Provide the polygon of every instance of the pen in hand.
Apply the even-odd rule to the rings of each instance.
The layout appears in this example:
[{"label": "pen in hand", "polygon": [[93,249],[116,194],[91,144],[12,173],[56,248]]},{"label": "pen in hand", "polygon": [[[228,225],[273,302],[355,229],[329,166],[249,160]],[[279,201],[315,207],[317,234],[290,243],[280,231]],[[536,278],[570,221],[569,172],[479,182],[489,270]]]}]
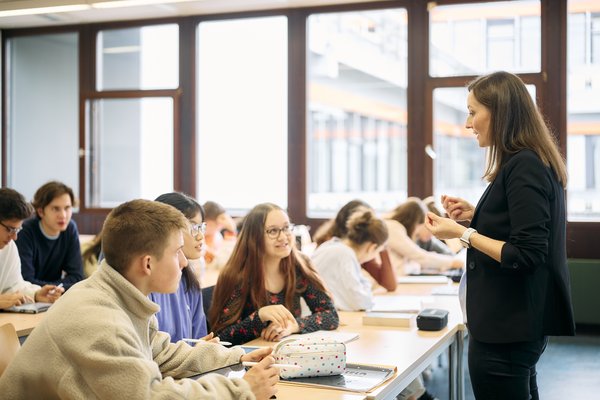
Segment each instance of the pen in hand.
[{"label": "pen in hand", "polygon": [[203,342],[220,344],[224,346],[231,346],[232,344],[231,342],[223,341],[217,341],[215,342],[207,341],[203,339],[183,338],[182,340],[186,341],[187,342],[194,343]]},{"label": "pen in hand", "polygon": [[[303,367],[299,365],[289,364],[282,364],[274,363],[269,366],[274,367],[282,369],[300,369]],[[258,364],[258,362],[248,361],[244,361],[243,360],[242,365],[246,367],[251,367]]]},{"label": "pen in hand", "polygon": [[56,293],[56,289],[62,287],[63,287],[63,283],[61,283],[54,288],[48,291],[49,292],[47,293],[52,295]]}]

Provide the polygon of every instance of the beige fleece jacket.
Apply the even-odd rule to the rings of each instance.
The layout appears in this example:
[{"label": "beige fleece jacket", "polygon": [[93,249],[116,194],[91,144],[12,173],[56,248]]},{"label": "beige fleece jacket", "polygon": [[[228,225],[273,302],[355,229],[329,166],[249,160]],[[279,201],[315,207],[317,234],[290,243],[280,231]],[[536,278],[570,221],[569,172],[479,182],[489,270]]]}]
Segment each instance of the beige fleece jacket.
[{"label": "beige fleece jacket", "polygon": [[215,374],[209,374],[196,380],[183,378],[205,371],[237,363],[245,352],[240,348],[227,349],[220,345],[209,343],[201,343],[193,347],[181,342],[171,345],[168,334],[158,331],[154,315],[159,308],[115,270],[104,262],[92,277],[75,285],[53,305],[44,319],[34,330],[0,379],[0,392],[3,399],[204,399],[254,399],[248,383],[242,379],[231,379]]}]

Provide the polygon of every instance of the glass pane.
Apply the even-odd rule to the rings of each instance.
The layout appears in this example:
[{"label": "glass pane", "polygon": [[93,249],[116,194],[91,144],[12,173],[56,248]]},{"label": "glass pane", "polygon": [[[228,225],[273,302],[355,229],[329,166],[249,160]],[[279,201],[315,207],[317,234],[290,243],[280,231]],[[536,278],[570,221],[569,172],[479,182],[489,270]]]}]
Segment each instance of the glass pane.
[{"label": "glass pane", "polygon": [[466,88],[438,88],[433,91],[433,131],[434,164],[434,195],[438,203],[442,194],[461,197],[473,204],[477,203],[487,184],[482,178],[484,172],[486,153],[484,149],[479,148],[477,141],[471,131],[465,128],[467,96],[468,92]]},{"label": "glass pane", "polygon": [[89,126],[87,131],[86,196],[88,207],[110,208],[128,200],[139,198],[153,199],[162,193],[173,191],[173,98],[143,98],[141,99],[108,99],[91,101],[87,103],[88,122]]},{"label": "glass pane", "polygon": [[268,17],[200,23],[198,33],[198,99],[197,196],[201,201],[214,200],[231,210],[248,210],[258,203],[272,202],[286,208],[287,202],[287,17]]},{"label": "glass pane", "polygon": [[568,219],[575,221],[600,221],[600,100],[600,31],[600,4],[592,2],[569,0],[568,5],[568,33],[567,118],[567,164],[569,176],[567,195]]},{"label": "glass pane", "polygon": [[[467,96],[468,92],[466,88],[438,88],[433,91],[433,128],[434,132],[433,143],[433,152],[428,152],[434,159],[434,195],[438,202],[443,194],[461,197],[476,205],[488,183],[482,179],[486,165],[486,150],[479,147],[478,143],[471,130],[465,128],[467,113]],[[535,85],[526,85],[530,94],[535,100]]]},{"label": "glass pane", "polygon": [[59,180],[71,187],[77,195],[79,191],[78,155],[79,143],[79,127],[78,46],[78,36],[75,32],[14,38],[8,41],[7,100],[7,185],[21,192],[26,198],[31,199],[38,187],[50,180]]},{"label": "glass pane", "polygon": [[430,76],[441,76],[479,75],[498,70],[507,70],[515,73],[530,72],[539,72],[541,67],[541,37],[540,0],[522,0],[458,5],[436,6],[430,10]]},{"label": "glass pane", "polygon": [[318,14],[311,15],[308,20],[308,52],[307,57],[308,83],[307,162],[308,189],[308,214],[312,217],[331,217],[347,201],[360,197],[379,210],[390,210],[406,197],[407,188],[406,99],[407,77],[407,14],[405,8]]},{"label": "glass pane", "polygon": [[97,90],[156,89],[170,89],[179,87],[179,50],[178,25],[174,24],[99,31],[97,39]]}]

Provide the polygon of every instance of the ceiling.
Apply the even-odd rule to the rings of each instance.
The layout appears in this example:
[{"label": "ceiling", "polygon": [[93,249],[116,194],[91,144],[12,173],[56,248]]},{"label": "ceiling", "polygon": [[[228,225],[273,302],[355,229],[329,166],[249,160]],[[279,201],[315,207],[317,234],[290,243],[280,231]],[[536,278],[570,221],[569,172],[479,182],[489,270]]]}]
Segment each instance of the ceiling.
[{"label": "ceiling", "polygon": [[[0,0],[0,29],[35,27],[113,21],[158,18],[258,10],[288,8],[375,1],[375,0]],[[36,13],[35,9],[58,6],[73,6],[80,9],[72,11],[58,12],[54,10],[38,10],[39,14],[27,15],[7,15],[3,13],[18,10],[25,10]],[[130,4],[142,1],[150,2],[155,4],[139,5]],[[113,6],[106,9],[102,6]]]}]

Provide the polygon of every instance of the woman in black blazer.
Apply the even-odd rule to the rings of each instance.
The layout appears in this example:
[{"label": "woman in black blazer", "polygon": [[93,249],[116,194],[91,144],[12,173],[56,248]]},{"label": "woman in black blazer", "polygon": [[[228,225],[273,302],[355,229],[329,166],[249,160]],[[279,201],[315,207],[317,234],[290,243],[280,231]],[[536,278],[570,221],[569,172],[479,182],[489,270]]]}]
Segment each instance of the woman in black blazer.
[{"label": "woman in black blazer", "polygon": [[[566,168],[555,141],[521,79],[507,72],[497,72],[479,78],[469,84],[467,126],[476,136],[480,147],[488,148],[486,169],[484,175],[489,184],[476,207],[457,197],[442,196],[442,203],[450,218],[443,218],[429,212],[426,225],[440,239],[458,238],[468,248],[466,270],[461,286],[463,309],[470,335],[469,346],[469,370],[476,399],[538,399],[535,366],[546,345],[548,335],[574,335],[575,330],[572,309],[566,255],[566,223],[565,206]],[[455,221],[470,221],[469,229]]]}]

